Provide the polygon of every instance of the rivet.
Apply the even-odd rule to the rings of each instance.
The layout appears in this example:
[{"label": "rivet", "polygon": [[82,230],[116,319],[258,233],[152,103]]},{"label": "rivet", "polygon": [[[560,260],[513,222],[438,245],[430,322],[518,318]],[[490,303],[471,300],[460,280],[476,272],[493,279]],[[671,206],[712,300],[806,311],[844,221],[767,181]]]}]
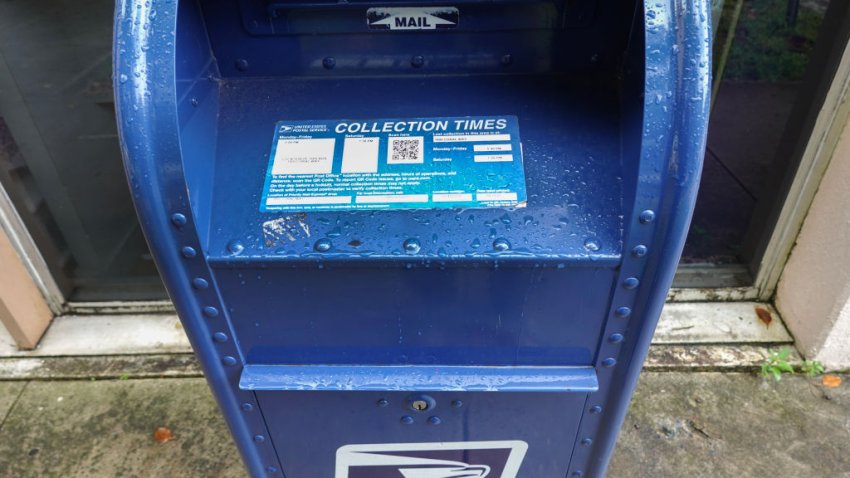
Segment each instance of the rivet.
[{"label": "rivet", "polygon": [[417,239],[411,238],[404,241],[403,246],[406,253],[411,254],[415,254],[419,252],[421,248],[420,243]]},{"label": "rivet", "polygon": [[248,70],[249,66],[249,64],[247,60],[243,59],[237,59],[235,62],[235,67],[238,71],[242,71],[243,72]]},{"label": "rivet", "polygon": [[235,255],[240,254],[244,250],[244,246],[242,242],[238,240],[231,240],[227,245],[227,249],[230,253]]},{"label": "rivet", "polygon": [[424,57],[420,55],[417,55],[412,57],[411,61],[411,65],[416,68],[422,67],[424,64]]},{"label": "rivet", "polygon": [[262,435],[255,435],[253,438],[253,440],[257,443],[262,443],[265,441],[265,437]]},{"label": "rivet", "polygon": [[632,250],[632,256],[638,258],[642,257],[646,255],[648,250],[646,246],[644,245],[636,245]]},{"label": "rivet", "polygon": [[336,61],[334,57],[325,57],[322,63],[324,68],[329,70],[334,68],[336,64]]},{"label": "rivet", "polygon": [[494,240],[492,247],[495,251],[502,252],[510,250],[511,246],[510,242],[504,238],[498,238]]},{"label": "rivet", "polygon": [[451,402],[451,406],[454,408],[459,408],[463,406],[463,402],[460,400],[455,400]]},{"label": "rivet", "polygon": [[269,473],[276,473],[278,472],[278,468],[274,466],[268,466],[265,470]]},{"label": "rivet", "polygon": [[414,420],[413,417],[409,416],[403,416],[400,421],[401,421],[402,424],[408,425],[413,424]]},{"label": "rivet", "polygon": [[383,398],[381,399],[380,399],[376,402],[377,406],[381,407],[385,407],[388,406],[389,401]]},{"label": "rivet", "polygon": [[610,341],[608,342],[615,344],[620,343],[624,340],[624,336],[622,334],[618,333],[613,333],[615,334],[610,335],[608,340]]},{"label": "rivet", "polygon": [[181,254],[186,258],[191,258],[196,257],[197,253],[195,249],[189,246],[188,246],[181,248]]},{"label": "rivet", "polygon": [[314,250],[318,252],[326,252],[330,250],[332,246],[331,240],[323,238],[316,241],[314,245]]},{"label": "rivet", "polygon": [[237,364],[237,361],[235,357],[231,356],[224,356],[222,359],[222,363],[227,366],[233,366]]},{"label": "rivet", "polygon": [[252,411],[254,407],[253,406],[251,403],[246,403],[248,402],[241,404],[241,409],[246,412],[248,412]]},{"label": "rivet", "polygon": [[639,281],[637,278],[633,277],[629,277],[624,280],[622,285],[626,289],[634,289],[639,286]]},{"label": "rivet", "polygon": [[198,277],[197,277],[192,280],[192,284],[194,288],[199,289],[204,289],[208,288],[209,284],[208,281],[202,278]]},{"label": "rivet", "polygon": [[581,444],[584,446],[588,446],[592,444],[593,442],[594,441],[590,438],[583,438],[585,439],[581,440]]},{"label": "rivet", "polygon": [[598,405],[594,405],[589,409],[590,413],[594,414],[598,414],[602,412],[603,410],[603,408],[602,407]]},{"label": "rivet", "polygon": [[620,307],[614,311],[617,318],[626,318],[630,316],[632,311],[629,307]]},{"label": "rivet", "polygon": [[639,218],[640,223],[644,224],[648,224],[655,220],[655,215],[654,211],[650,210],[645,210],[640,213]]},{"label": "rivet", "polygon": [[506,54],[501,57],[500,62],[503,66],[507,66],[513,63],[513,58],[511,54]]},{"label": "rivet", "polygon": [[184,226],[187,222],[187,219],[185,215],[180,213],[174,213],[171,217],[171,221],[175,226],[180,227]]},{"label": "rivet", "polygon": [[191,98],[190,102],[193,107],[197,107],[199,104],[199,100],[196,98]]},{"label": "rivet", "polygon": [[613,358],[608,357],[610,358],[606,358],[600,363],[605,367],[612,367],[616,364],[616,360]]},{"label": "rivet", "polygon": [[573,472],[572,476],[579,478],[583,476],[583,472],[581,470],[577,470]]},{"label": "rivet", "polygon": [[218,332],[213,335],[213,340],[220,343],[227,342],[228,338],[228,337],[225,333],[221,332]]},{"label": "rivet", "polygon": [[427,419],[428,423],[432,425],[438,425],[441,423],[441,419],[437,416],[432,416]]},{"label": "rivet", "polygon": [[217,317],[219,314],[219,310],[215,307],[211,306],[207,306],[202,309],[203,316],[204,315],[207,317],[212,318]]}]

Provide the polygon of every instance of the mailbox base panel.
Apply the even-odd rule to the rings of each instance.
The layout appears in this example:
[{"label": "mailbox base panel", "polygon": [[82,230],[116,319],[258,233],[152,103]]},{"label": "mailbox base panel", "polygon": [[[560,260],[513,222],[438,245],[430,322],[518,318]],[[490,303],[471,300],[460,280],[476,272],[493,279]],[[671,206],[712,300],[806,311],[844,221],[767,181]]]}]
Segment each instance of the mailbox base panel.
[{"label": "mailbox base panel", "polygon": [[[406,392],[269,391],[256,393],[260,407],[271,432],[271,445],[275,447],[287,478],[333,477],[337,478],[423,476],[438,476],[418,473],[414,470],[444,466],[461,470],[459,463],[441,465],[438,461],[462,462],[471,473],[483,466],[491,469],[488,476],[507,478],[566,477],[573,442],[589,393],[537,393],[443,392],[422,394]],[[356,454],[354,459],[344,446],[367,451]],[[510,472],[511,467],[520,465],[521,474]],[[440,450],[447,444],[452,444],[453,451]],[[448,475],[444,476],[479,476],[474,474]],[[407,474],[399,474],[402,468]]]}]

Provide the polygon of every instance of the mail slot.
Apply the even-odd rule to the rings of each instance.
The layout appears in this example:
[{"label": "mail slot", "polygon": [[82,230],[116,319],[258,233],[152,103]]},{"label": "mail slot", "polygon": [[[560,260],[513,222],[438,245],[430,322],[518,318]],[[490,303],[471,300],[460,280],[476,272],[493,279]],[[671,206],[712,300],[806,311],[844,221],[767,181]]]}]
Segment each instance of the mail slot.
[{"label": "mail slot", "polygon": [[127,172],[140,220],[163,279],[251,476],[298,478],[469,477],[520,478],[603,476],[674,273],[693,209],[705,142],[709,86],[710,26],[707,1],[490,0],[420,1],[120,0],[115,19],[114,76],[119,127]]}]

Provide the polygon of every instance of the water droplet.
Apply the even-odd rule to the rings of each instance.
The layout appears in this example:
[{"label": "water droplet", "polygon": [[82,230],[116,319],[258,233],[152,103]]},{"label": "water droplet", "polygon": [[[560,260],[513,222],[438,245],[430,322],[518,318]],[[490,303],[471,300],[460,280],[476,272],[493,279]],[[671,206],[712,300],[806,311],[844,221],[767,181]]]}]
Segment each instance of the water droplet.
[{"label": "water droplet", "polygon": [[406,253],[411,254],[415,254],[419,252],[421,248],[420,244],[418,240],[414,238],[410,238],[403,242],[403,247]]},{"label": "water droplet", "polygon": [[240,254],[244,250],[244,246],[242,242],[238,240],[231,240],[227,245],[227,249],[230,253],[235,255]]},{"label": "water droplet", "polygon": [[507,239],[503,238],[497,238],[493,243],[493,249],[497,251],[502,252],[510,250],[511,245]]},{"label": "water droplet", "polygon": [[587,250],[592,251],[598,251],[600,249],[600,245],[597,239],[593,238],[587,238],[584,242],[584,246]]},{"label": "water droplet", "polygon": [[332,243],[329,239],[323,238],[316,241],[314,245],[314,250],[318,252],[325,252],[329,251],[332,247]]}]

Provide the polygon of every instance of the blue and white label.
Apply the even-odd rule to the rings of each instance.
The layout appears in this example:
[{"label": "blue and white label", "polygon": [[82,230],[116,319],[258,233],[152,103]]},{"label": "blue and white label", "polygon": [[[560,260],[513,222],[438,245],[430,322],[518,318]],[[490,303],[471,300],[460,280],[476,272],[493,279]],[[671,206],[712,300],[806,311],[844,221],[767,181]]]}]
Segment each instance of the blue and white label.
[{"label": "blue and white label", "polygon": [[335,478],[516,478],[528,447],[526,442],[519,440],[500,441],[419,443],[361,444],[344,446],[337,449]]},{"label": "blue and white label", "polygon": [[367,13],[367,24],[370,29],[403,30],[426,30],[449,29],[457,27],[459,20],[459,10],[454,7],[381,7],[379,8],[368,8]]},{"label": "blue and white label", "polygon": [[260,207],[260,212],[336,210],[522,207],[526,206],[526,189],[518,122],[515,116],[490,116],[363,120],[283,121],[276,124]]}]

